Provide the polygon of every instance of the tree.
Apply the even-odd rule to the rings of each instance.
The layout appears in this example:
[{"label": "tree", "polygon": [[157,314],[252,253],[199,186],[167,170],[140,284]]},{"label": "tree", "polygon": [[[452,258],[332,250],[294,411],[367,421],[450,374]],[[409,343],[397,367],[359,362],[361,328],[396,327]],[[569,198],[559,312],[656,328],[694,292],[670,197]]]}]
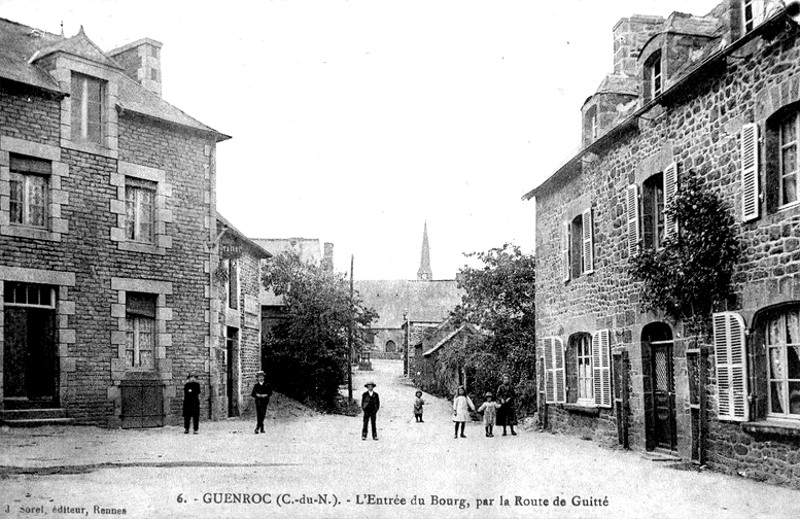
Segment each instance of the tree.
[{"label": "tree", "polygon": [[290,396],[329,407],[337,400],[339,385],[345,381],[347,363],[347,334],[350,323],[355,328],[368,326],[377,316],[373,310],[365,309],[356,293],[351,304],[349,284],[344,275],[312,264],[302,262],[297,254],[285,252],[272,259],[265,270],[262,281],[264,286],[283,298],[285,318],[273,328],[265,348],[265,361],[275,387]]},{"label": "tree", "polygon": [[457,275],[458,286],[465,291],[462,302],[451,314],[455,322],[470,322],[486,333],[478,340],[466,341],[458,347],[442,353],[440,360],[446,366],[463,365],[472,376],[472,390],[483,391],[496,389],[503,373],[507,373],[516,385],[521,409],[534,409],[536,400],[535,369],[535,259],[533,255],[523,254],[518,246],[505,243],[502,247],[483,252],[466,254],[467,257],[475,257],[483,263],[482,269],[464,266]]},{"label": "tree", "polygon": [[680,233],[670,233],[660,249],[646,248],[632,258],[632,277],[643,283],[642,298],[644,311],[660,311],[676,321],[685,321],[692,335],[707,334],[711,315],[714,309],[725,304],[732,294],[731,277],[741,251],[735,229],[734,218],[729,209],[718,196],[706,188],[698,178],[689,171],[689,178],[685,186],[680,189],[672,203],[664,211],[678,222]]}]

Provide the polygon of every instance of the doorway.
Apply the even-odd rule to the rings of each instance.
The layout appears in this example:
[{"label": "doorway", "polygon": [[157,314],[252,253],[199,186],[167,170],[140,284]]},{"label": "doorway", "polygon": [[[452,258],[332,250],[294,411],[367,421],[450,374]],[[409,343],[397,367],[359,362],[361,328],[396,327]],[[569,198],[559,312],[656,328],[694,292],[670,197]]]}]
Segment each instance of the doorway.
[{"label": "doorway", "polygon": [[676,422],[674,370],[673,353],[674,345],[670,328],[665,323],[654,323],[645,327],[642,334],[643,364],[648,368],[650,381],[649,409],[646,408],[647,428],[647,446],[648,450],[659,448],[670,450],[676,450]]},{"label": "doorway", "polygon": [[226,336],[226,387],[227,417],[234,417],[239,416],[238,401],[238,370],[236,369],[238,364],[238,335],[239,331],[237,328],[227,327]]},{"label": "doorway", "polygon": [[47,286],[20,283],[6,282],[4,290],[4,332],[3,379],[4,401],[6,409],[34,407],[58,407],[58,357],[55,303],[55,289]]}]

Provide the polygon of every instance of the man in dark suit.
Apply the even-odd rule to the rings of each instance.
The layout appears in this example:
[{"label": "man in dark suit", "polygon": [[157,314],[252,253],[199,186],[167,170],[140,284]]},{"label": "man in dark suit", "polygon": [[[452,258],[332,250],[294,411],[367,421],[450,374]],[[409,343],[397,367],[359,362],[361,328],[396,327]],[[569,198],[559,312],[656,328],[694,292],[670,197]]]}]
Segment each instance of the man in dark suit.
[{"label": "man in dark suit", "polygon": [[368,389],[362,395],[363,424],[362,433],[362,440],[366,440],[368,426],[368,422],[371,422],[373,440],[378,440],[376,426],[376,416],[380,406],[380,402],[379,395],[374,390],[376,384],[373,382],[369,382],[364,386]]},{"label": "man in dark suit", "polygon": [[189,434],[190,421],[193,421],[193,430],[194,434],[198,434],[198,426],[200,410],[200,387],[195,374],[189,374],[187,378],[188,380],[184,387],[183,413],[185,429],[185,434]]},{"label": "man in dark suit", "polygon": [[264,433],[264,421],[266,412],[272,392],[272,390],[269,384],[265,382],[265,374],[262,370],[257,373],[257,383],[255,384],[251,394],[255,401],[257,420],[257,424],[255,429],[255,433]]}]

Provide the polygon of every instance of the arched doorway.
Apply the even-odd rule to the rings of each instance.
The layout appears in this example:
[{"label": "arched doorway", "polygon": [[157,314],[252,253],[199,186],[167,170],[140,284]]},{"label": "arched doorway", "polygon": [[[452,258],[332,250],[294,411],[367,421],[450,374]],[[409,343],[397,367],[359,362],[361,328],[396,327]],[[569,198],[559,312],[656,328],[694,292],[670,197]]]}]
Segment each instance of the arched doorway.
[{"label": "arched doorway", "polygon": [[386,342],[385,347],[385,352],[390,353],[395,353],[396,351],[396,343],[392,340],[390,340]]},{"label": "arched doorway", "polygon": [[646,449],[662,448],[670,450],[676,450],[676,428],[675,389],[673,351],[673,337],[670,327],[664,323],[651,323],[644,327],[641,338],[642,352],[642,363],[647,379],[644,384],[645,396]]}]

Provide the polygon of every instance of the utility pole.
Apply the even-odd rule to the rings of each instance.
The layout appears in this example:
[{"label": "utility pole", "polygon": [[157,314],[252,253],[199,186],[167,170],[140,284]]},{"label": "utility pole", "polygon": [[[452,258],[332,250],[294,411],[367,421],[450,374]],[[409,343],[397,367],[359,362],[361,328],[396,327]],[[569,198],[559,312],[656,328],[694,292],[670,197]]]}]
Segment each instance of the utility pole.
[{"label": "utility pole", "polygon": [[347,359],[348,365],[348,402],[353,401],[352,373],[353,353],[353,275],[354,255],[351,254],[350,282],[349,305],[348,334],[348,355]]}]

